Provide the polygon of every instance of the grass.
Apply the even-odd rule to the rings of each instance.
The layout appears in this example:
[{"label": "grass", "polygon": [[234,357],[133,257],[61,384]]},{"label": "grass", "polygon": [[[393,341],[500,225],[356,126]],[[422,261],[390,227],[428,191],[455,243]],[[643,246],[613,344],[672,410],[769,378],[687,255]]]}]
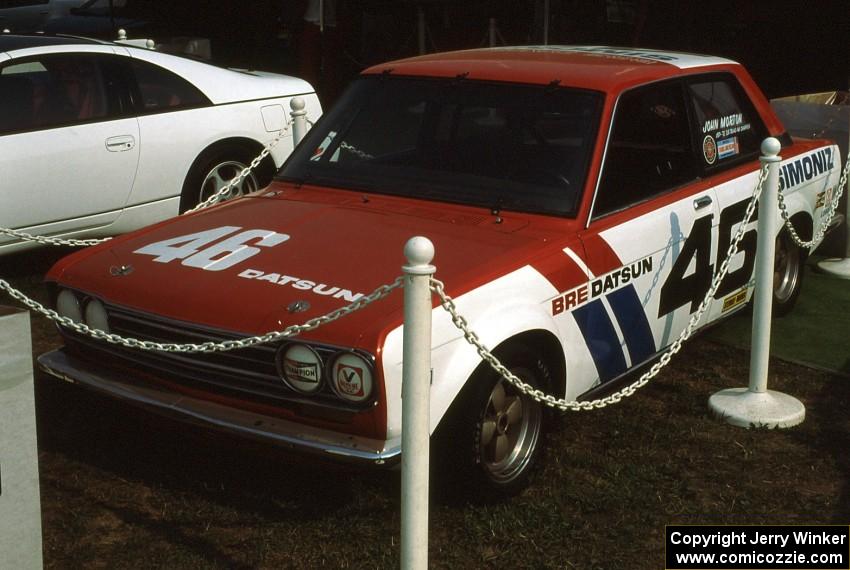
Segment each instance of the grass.
[{"label": "grass", "polygon": [[[700,338],[690,341],[659,378],[624,402],[598,411],[567,414],[556,421],[556,430],[547,435],[547,452],[533,485],[514,500],[496,505],[461,505],[434,498],[430,514],[430,560],[432,568],[663,568],[664,528],[666,524],[846,524],[850,516],[850,416],[850,385],[845,378],[783,361],[772,360],[770,386],[800,398],[808,408],[806,422],[789,430],[745,430],[725,424],[708,415],[707,400],[718,389],[747,385],[748,352]],[[274,449],[175,425],[49,379],[38,379],[37,392],[45,567],[52,568],[397,568],[399,563],[399,473],[355,471],[298,461]],[[50,324],[33,320],[36,353],[58,343]],[[15,279],[24,287],[31,287],[24,267]]]},{"label": "grass", "polygon": [[[772,323],[771,353],[786,360],[835,371],[850,377],[850,318],[850,282],[819,273],[813,269],[816,258],[807,266],[801,296],[792,313]],[[719,342],[743,348],[749,348],[751,333],[751,315],[735,316],[707,334],[710,338]]]}]

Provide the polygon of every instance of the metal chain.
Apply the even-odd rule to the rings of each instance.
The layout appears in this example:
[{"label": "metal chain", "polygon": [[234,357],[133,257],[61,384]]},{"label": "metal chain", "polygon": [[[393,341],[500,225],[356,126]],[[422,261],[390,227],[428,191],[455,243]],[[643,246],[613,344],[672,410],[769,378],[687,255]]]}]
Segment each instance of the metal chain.
[{"label": "metal chain", "polygon": [[24,241],[34,241],[46,245],[81,246],[89,246],[98,244],[112,239],[111,237],[87,239],[69,239],[53,238],[35,235],[12,229],[4,228],[0,228],[0,234],[5,234],[9,236],[18,238]]},{"label": "metal chain", "polygon": [[391,283],[379,286],[372,292],[347,305],[334,310],[324,315],[310,319],[299,325],[292,325],[282,330],[269,332],[262,335],[218,342],[210,341],[198,344],[160,343],[132,338],[127,338],[90,327],[83,323],[78,323],[69,318],[59,315],[56,311],[49,309],[12,287],[7,281],[0,279],[0,288],[28,308],[71,330],[109,343],[142,350],[175,353],[207,353],[228,351],[283,340],[332,322],[361,309],[389,295],[393,290],[403,287],[403,277],[399,276]]},{"label": "metal chain", "polygon": [[284,137],[291,127],[293,121],[287,121],[284,127],[280,130],[275,138],[266,145],[259,155],[252,160],[250,164],[246,167],[237,175],[229,181],[226,185],[202,202],[182,214],[185,215],[210,206],[217,203],[222,196],[230,192],[233,186],[238,184],[260,164],[270,153],[273,147]]},{"label": "metal chain", "polygon": [[[258,156],[254,158],[250,164],[218,191],[203,202],[188,210],[184,214],[190,213],[217,203],[221,196],[229,192],[233,186],[239,183],[255,169],[270,153],[276,144],[284,137],[291,127],[293,121],[288,121],[275,138],[267,144]],[[67,246],[92,246],[112,239],[111,237],[87,239],[65,239],[34,235],[14,229],[0,228],[0,233],[26,241],[37,242],[44,245]]]},{"label": "metal chain", "polygon": [[[792,222],[790,219],[782,192],[778,192],[778,203],[781,216],[792,240],[800,247],[808,249],[812,247],[822,239],[836,213],[841,198],[847,185],[848,171],[850,171],[850,152],[848,152],[848,156],[835,194],[832,199],[826,218],[821,220],[821,224],[818,231],[814,237],[808,242],[801,239]],[[850,223],[850,220],[845,220],[845,223]]]},{"label": "metal chain", "polygon": [[726,276],[731,259],[737,252],[738,246],[751,220],[767,177],[767,170],[763,164],[757,184],[741,224],[727,251],[726,257],[717,272],[705,297],[683,331],[662,356],[638,380],[621,390],[603,398],[589,401],[558,399],[524,382],[508,370],[482,343],[475,332],[470,330],[467,320],[459,314],[452,298],[445,293],[444,284],[437,279],[431,278],[431,288],[440,298],[441,305],[451,316],[453,324],[462,331],[465,340],[475,347],[481,358],[506,380],[518,389],[540,403],[564,411],[576,411],[598,409],[619,402],[623,399],[632,395],[658,374],[680,350],[682,345],[693,333],[697,324],[709,306],[722,280]]},{"label": "metal chain", "polygon": [[363,160],[367,160],[375,158],[374,156],[366,152],[361,150],[350,144],[342,140],[339,147],[344,150],[350,152],[358,157]]}]

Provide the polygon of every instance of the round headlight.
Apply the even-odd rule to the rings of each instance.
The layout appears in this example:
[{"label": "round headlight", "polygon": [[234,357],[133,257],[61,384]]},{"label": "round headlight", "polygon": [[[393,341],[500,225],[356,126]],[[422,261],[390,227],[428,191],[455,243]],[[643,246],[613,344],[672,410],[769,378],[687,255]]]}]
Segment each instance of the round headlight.
[{"label": "round headlight", "polygon": [[322,361],[318,354],[311,348],[303,344],[293,343],[281,347],[277,354],[277,366],[279,375],[290,387],[299,392],[309,394],[317,392],[321,387],[321,382],[323,371]]},{"label": "round headlight", "polygon": [[373,388],[373,376],[372,367],[366,359],[353,352],[341,352],[334,357],[330,371],[330,383],[335,393],[341,398],[348,401],[357,403],[365,401],[371,397]]},{"label": "round headlight", "polygon": [[57,296],[56,309],[60,316],[68,318],[77,323],[82,322],[82,312],[79,300],[75,294],[71,291],[66,289],[62,289]]},{"label": "round headlight", "polygon": [[108,314],[102,302],[96,299],[90,299],[86,304],[84,312],[85,322],[88,326],[94,329],[109,333],[110,331],[108,318]]}]

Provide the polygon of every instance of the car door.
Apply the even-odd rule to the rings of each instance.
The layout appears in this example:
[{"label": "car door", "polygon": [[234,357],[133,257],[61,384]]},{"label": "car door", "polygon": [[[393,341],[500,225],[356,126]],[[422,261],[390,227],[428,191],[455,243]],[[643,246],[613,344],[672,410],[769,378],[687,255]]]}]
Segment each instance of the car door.
[{"label": "car door", "polygon": [[[691,132],[683,84],[677,80],[639,87],[623,93],[617,102],[587,229],[579,235],[586,251],[582,269],[586,273],[588,302],[573,311],[599,373],[598,382],[604,382],[647,360],[674,340],[699,304],[690,293],[711,280],[711,273],[703,270],[705,264],[693,262],[693,257],[710,255],[714,221],[717,209],[714,193],[710,186],[698,178],[700,173]],[[692,232],[709,241],[703,243],[685,240]]]},{"label": "car door", "polygon": [[119,215],[127,199],[135,177],[139,154],[137,119],[126,115],[129,110],[121,90],[121,82],[110,63],[115,56],[87,53],[58,54],[54,53],[10,60],[0,64],[0,92],[4,101],[0,108],[0,226],[29,230],[43,235],[95,228],[109,224]]},{"label": "car door", "polygon": [[[686,95],[692,111],[698,158],[704,177],[714,186],[719,214],[717,226],[716,268],[720,267],[745,215],[758,179],[760,146],[768,132],[761,119],[735,77],[727,73],[716,73],[692,77],[687,82]],[[717,291],[710,311],[711,319],[718,318],[745,304],[751,294],[757,239],[757,216],[755,211],[736,253],[730,261],[728,272]],[[696,290],[695,295],[704,295],[706,290]]]}]

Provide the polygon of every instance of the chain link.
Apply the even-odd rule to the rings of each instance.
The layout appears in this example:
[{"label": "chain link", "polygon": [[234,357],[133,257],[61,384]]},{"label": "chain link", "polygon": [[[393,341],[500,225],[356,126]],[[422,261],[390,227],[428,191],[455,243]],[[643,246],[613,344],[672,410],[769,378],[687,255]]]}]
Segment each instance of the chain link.
[{"label": "chain link", "polygon": [[191,213],[208,207],[217,203],[221,197],[230,192],[233,187],[238,184],[247,176],[269,155],[271,151],[286,134],[290,129],[292,125],[292,121],[287,121],[284,127],[280,130],[275,138],[266,145],[258,156],[253,159],[249,165],[233,178],[224,186],[205,200],[194,207],[183,213],[183,215]]},{"label": "chain link", "polygon": [[342,140],[339,147],[355,155],[362,160],[366,160],[373,159],[375,156],[368,153],[359,149],[352,145]]},{"label": "chain link", "polygon": [[113,239],[109,237],[104,238],[82,239],[69,239],[53,238],[35,235],[12,229],[4,228],[0,228],[0,233],[26,241],[34,241],[46,245],[79,246],[89,246],[98,244]]},{"label": "chain link", "polygon": [[720,284],[727,273],[731,259],[737,252],[738,246],[746,231],[746,227],[750,223],[767,177],[767,169],[762,165],[756,186],[742,222],[727,251],[726,257],[717,272],[705,297],[680,335],[651,367],[636,381],[621,390],[603,398],[589,401],[558,399],[524,382],[505,367],[482,343],[476,333],[470,330],[467,320],[459,314],[452,298],[445,293],[444,284],[436,279],[431,278],[431,289],[439,296],[441,305],[451,316],[453,324],[461,331],[467,342],[474,346],[482,359],[507,381],[536,401],[562,411],[576,411],[598,409],[619,402],[623,399],[632,395],[658,374],[671,360],[672,356],[679,352],[683,343],[692,335],[699,321],[708,308]]},{"label": "chain link", "polygon": [[[787,211],[784,197],[782,191],[778,192],[778,202],[780,213],[789,234],[794,242],[801,248],[809,249],[819,242],[824,236],[834,216],[839,205],[840,199],[843,194],[847,184],[848,172],[850,169],[850,151],[848,154],[839,183],[830,205],[827,216],[821,220],[821,224],[817,233],[810,241],[805,241],[801,239],[793,224]],[[850,220],[845,220],[845,223],[850,223]]]},{"label": "chain link", "polygon": [[208,353],[228,351],[283,340],[317,328],[346,316],[388,296],[393,290],[403,287],[403,279],[400,275],[391,283],[379,286],[372,292],[347,305],[334,310],[324,315],[310,319],[299,325],[292,325],[282,330],[269,332],[262,335],[218,342],[210,341],[198,344],[160,343],[132,338],[127,338],[100,330],[59,315],[56,311],[49,309],[12,287],[7,281],[0,279],[0,288],[29,309],[46,317],[62,326],[84,335],[113,344],[136,349],[174,353]]}]

